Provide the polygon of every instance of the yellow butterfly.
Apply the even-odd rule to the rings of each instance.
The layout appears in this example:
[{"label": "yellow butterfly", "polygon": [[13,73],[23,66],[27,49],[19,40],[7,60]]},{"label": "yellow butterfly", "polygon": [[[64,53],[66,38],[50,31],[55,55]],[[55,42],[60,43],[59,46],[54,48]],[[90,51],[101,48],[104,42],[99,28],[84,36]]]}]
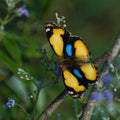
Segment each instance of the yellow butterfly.
[{"label": "yellow butterfly", "polygon": [[63,79],[65,85],[68,92],[73,98],[77,98],[80,97],[81,93],[88,89],[88,85],[91,83],[95,83],[95,82],[97,79],[97,70],[93,63],[91,63],[89,62],[90,58],[90,54],[88,48],[85,43],[80,37],[72,35],[65,29],[61,27],[56,26],[54,23],[50,22],[46,23],[45,29],[48,40],[52,48],[55,53],[63,63],[62,71]]}]

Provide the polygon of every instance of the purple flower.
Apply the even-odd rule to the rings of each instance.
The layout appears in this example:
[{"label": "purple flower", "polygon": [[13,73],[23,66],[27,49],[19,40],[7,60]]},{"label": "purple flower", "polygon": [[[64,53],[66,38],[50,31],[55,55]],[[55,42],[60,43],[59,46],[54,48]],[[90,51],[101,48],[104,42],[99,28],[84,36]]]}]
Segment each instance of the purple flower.
[{"label": "purple flower", "polygon": [[102,77],[102,82],[103,86],[109,84],[113,81],[113,76],[111,74],[107,74]]},{"label": "purple flower", "polygon": [[101,101],[102,100],[102,96],[101,92],[97,91],[95,91],[91,93],[90,99],[94,101]]},{"label": "purple flower", "polygon": [[104,90],[103,93],[104,98],[108,101],[112,101],[114,96],[113,92],[109,90]]},{"label": "purple flower", "polygon": [[28,10],[24,7],[22,7],[18,9],[18,13],[21,17],[21,15],[25,15],[26,17],[30,17],[28,16],[30,15]]},{"label": "purple flower", "polygon": [[14,99],[10,98],[9,97],[7,103],[3,105],[3,108],[7,108],[14,107],[16,103]]}]

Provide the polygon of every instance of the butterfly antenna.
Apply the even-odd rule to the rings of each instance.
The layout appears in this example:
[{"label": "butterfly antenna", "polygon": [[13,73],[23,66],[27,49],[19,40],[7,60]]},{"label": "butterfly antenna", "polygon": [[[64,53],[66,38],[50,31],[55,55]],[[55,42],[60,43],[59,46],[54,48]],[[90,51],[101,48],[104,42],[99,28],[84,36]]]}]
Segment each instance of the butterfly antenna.
[{"label": "butterfly antenna", "polygon": [[66,27],[65,21],[66,23],[65,18],[64,16],[60,17],[59,18],[58,13],[55,13],[55,16],[57,21],[57,25],[60,27],[61,26]]}]

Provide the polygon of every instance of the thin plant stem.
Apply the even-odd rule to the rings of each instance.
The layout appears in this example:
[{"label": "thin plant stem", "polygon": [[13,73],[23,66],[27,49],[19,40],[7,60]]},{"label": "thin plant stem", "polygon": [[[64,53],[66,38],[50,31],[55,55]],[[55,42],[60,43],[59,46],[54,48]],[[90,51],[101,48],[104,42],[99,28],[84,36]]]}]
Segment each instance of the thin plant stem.
[{"label": "thin plant stem", "polygon": [[21,105],[16,103],[16,107],[17,105],[25,114],[28,118],[30,120],[31,120],[30,115]]}]

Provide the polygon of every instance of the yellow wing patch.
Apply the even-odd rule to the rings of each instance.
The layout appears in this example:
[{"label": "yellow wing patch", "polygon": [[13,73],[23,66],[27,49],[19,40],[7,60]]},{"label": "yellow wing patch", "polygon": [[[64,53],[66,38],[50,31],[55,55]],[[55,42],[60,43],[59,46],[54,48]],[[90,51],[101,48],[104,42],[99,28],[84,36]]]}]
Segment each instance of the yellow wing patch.
[{"label": "yellow wing patch", "polygon": [[80,40],[76,40],[74,44],[75,50],[76,48],[75,52],[75,56],[79,58],[83,61],[88,61],[89,59],[90,58],[88,49],[86,45],[84,44],[86,43],[82,43],[84,42]]},{"label": "yellow wing patch", "polygon": [[85,74],[85,76],[88,80],[93,81],[95,81],[97,77],[97,71],[95,67],[92,63],[88,63],[81,65],[80,68]]},{"label": "yellow wing patch", "polygon": [[63,49],[64,45],[63,38],[60,36],[64,34],[64,30],[59,28],[60,29],[53,28],[53,34],[50,38],[50,40],[49,40],[51,45],[52,45],[55,52],[58,56],[62,57],[63,55]]},{"label": "yellow wing patch", "polygon": [[63,73],[65,85],[69,87],[74,89],[76,93],[77,92],[81,92],[86,90],[86,87],[82,85],[80,85],[78,79],[71,73],[66,69],[63,71]]}]

